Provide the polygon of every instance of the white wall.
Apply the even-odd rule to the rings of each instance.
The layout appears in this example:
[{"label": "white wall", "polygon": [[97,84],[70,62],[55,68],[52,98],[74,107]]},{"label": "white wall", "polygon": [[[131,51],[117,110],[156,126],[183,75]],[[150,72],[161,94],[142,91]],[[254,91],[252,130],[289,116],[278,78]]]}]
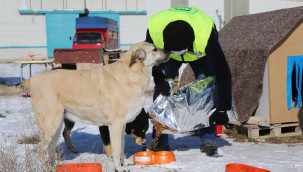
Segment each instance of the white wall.
[{"label": "white wall", "polygon": [[[198,8],[214,19],[214,20],[219,30],[220,23],[220,19],[219,18],[221,14],[221,18],[224,19],[224,0],[219,0],[205,1],[207,0],[201,1],[193,0],[189,0],[188,3],[189,6],[197,7]],[[167,9],[171,7],[171,0],[146,0],[146,8],[148,16],[148,17],[160,11]]]},{"label": "white wall", "polygon": [[[147,15],[136,16],[130,15],[121,15],[120,18],[120,31],[121,31],[120,35],[120,39],[121,49],[127,49],[129,48],[131,44],[138,42],[144,41],[145,39],[147,27],[147,23],[148,19],[151,15],[153,15],[162,10],[170,8],[170,0],[137,0],[137,2],[144,3],[144,8],[140,10],[145,10],[147,11]],[[141,6],[143,4],[141,4],[137,6]]]},{"label": "white wall", "polygon": [[189,6],[197,7],[198,8],[204,12],[211,17],[212,17],[215,22],[216,25],[218,30],[221,28],[219,27],[223,27],[222,23],[224,19],[224,0],[212,0],[211,2],[209,1],[203,0],[205,1],[190,0],[189,2]]},{"label": "white wall", "polygon": [[143,41],[145,40],[145,38],[147,27],[147,16],[145,15],[136,16],[132,15],[121,15],[120,18],[120,39],[121,49],[125,49],[125,50],[129,48],[130,44]]},{"label": "white wall", "polygon": [[[25,56],[29,53],[42,54],[45,56],[46,52],[46,49],[38,49],[28,48],[26,47],[42,46],[46,46],[46,38],[45,17],[40,15],[26,15],[21,17],[18,11],[20,7],[26,8],[25,4],[21,1],[15,0],[11,0],[7,1],[5,0],[1,0],[0,3],[0,58],[2,59],[17,58],[21,58]],[[4,47],[6,47],[13,47],[10,49]],[[15,48],[20,47],[22,48]]]},{"label": "white wall", "polygon": [[263,12],[275,10],[286,8],[296,7],[301,6],[303,6],[303,1],[301,0],[250,0],[249,3],[249,13],[251,14]]},{"label": "white wall", "polygon": [[145,0],[145,5],[147,12],[147,17],[148,17],[155,14],[160,11],[162,11],[162,10],[170,8],[170,0]]}]

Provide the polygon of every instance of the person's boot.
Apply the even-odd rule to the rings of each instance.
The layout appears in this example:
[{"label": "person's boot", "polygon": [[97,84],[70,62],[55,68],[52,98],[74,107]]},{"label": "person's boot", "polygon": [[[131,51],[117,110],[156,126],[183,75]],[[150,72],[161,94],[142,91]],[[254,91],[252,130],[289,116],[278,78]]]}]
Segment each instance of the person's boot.
[{"label": "person's boot", "polygon": [[208,156],[213,156],[218,153],[217,152],[218,149],[215,143],[215,142],[210,141],[208,142],[202,143],[200,147],[200,151],[203,153],[204,153]]}]

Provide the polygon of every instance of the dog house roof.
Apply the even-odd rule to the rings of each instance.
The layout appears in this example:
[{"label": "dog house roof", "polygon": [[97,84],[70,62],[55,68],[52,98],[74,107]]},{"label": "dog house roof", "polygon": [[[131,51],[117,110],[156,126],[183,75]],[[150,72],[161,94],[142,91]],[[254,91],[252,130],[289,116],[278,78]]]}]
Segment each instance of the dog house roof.
[{"label": "dog house roof", "polygon": [[219,40],[228,62],[232,73],[233,106],[238,115],[238,119],[241,123],[247,121],[257,108],[263,89],[263,78],[267,59],[270,54],[276,50],[303,21],[303,7],[291,8],[267,12],[255,14],[240,16],[232,18],[219,32]]}]

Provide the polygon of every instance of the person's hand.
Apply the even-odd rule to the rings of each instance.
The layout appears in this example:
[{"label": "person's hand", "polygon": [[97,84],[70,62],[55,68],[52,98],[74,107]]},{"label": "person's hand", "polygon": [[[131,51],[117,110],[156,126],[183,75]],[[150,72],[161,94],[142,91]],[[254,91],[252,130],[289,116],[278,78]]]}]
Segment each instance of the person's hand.
[{"label": "person's hand", "polygon": [[220,125],[226,125],[229,121],[229,119],[226,111],[217,111],[217,110],[210,116],[209,120],[209,124],[211,125],[215,124]]}]

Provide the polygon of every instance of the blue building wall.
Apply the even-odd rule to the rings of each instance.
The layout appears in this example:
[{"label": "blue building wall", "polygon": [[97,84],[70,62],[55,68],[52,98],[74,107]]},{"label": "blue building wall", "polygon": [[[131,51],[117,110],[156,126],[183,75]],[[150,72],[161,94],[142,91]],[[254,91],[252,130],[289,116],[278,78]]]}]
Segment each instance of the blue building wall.
[{"label": "blue building wall", "polygon": [[48,57],[53,57],[53,53],[54,49],[59,48],[71,48],[72,46],[72,39],[75,32],[75,19],[80,15],[76,14],[63,14],[49,13],[45,15],[46,23],[47,43],[47,51]]}]

